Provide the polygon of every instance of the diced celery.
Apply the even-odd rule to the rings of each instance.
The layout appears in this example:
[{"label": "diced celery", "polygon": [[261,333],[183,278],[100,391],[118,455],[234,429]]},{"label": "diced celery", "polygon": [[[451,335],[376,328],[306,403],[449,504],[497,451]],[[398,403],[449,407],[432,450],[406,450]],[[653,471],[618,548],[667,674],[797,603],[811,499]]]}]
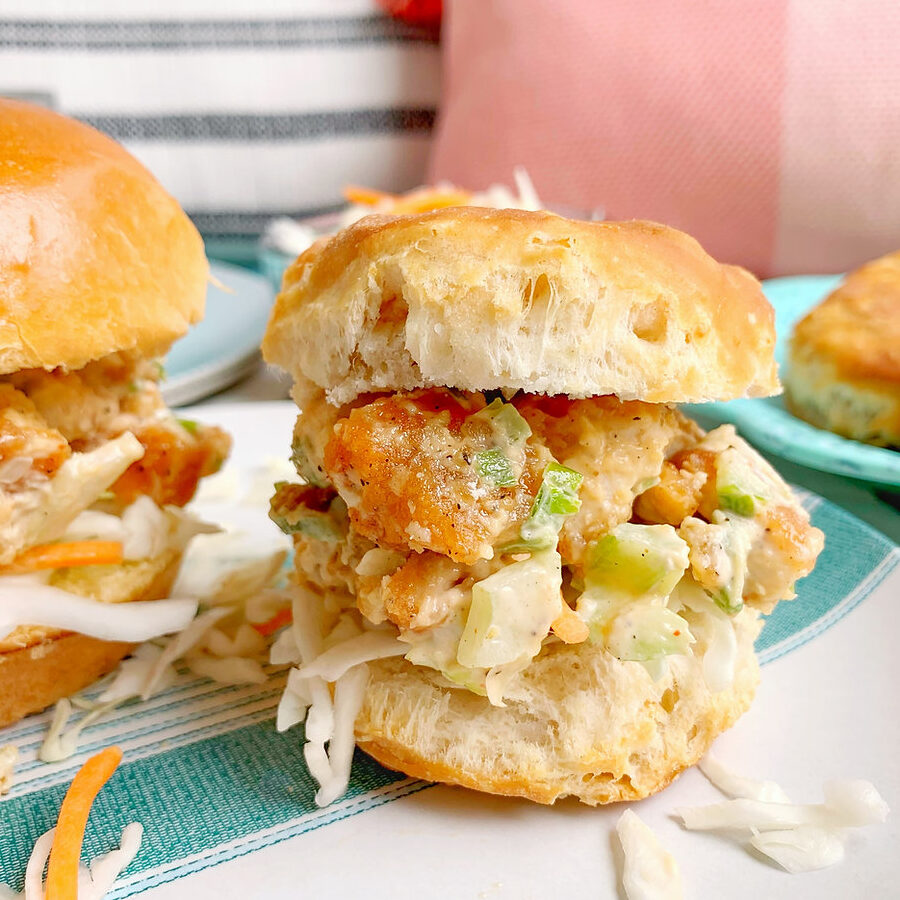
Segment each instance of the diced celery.
[{"label": "diced celery", "polygon": [[555,547],[564,518],[578,511],[580,507],[578,492],[583,476],[579,473],[554,461],[548,464],[544,471],[541,485],[533,503],[528,517],[520,528],[520,539],[501,548],[501,552],[535,551]]},{"label": "diced celery", "polygon": [[[486,696],[486,674],[484,669],[476,669],[465,667],[452,661],[439,670],[447,680],[481,696]],[[407,655],[407,659],[411,658]]]},{"label": "diced celery", "polygon": [[270,510],[270,518],[284,533],[290,535],[300,533],[312,540],[333,543],[341,541],[343,536],[338,526],[328,513],[323,513],[301,507],[291,513],[281,515]]},{"label": "diced celery", "polygon": [[298,474],[307,483],[316,487],[328,487],[329,483],[324,474],[310,461],[310,452],[311,448],[308,439],[295,436],[292,442],[292,452],[290,458]]},{"label": "diced celery", "polygon": [[334,543],[344,539],[344,529],[340,526],[339,519],[342,512],[346,518],[346,508],[340,498],[333,499],[327,512],[311,509],[298,500],[293,491],[302,491],[306,489],[282,481],[274,483],[275,493],[270,503],[269,518],[286,534],[291,535],[300,533],[312,540]]},{"label": "diced celery", "polygon": [[518,411],[514,405],[497,398],[476,415],[490,422],[497,436],[504,443],[513,444],[525,441],[532,433],[531,429],[527,422]]},{"label": "diced celery", "polygon": [[738,515],[749,518],[755,516],[757,504],[764,502],[763,497],[747,494],[735,485],[726,485],[718,489],[719,507],[725,511],[732,512]]},{"label": "diced celery", "polygon": [[659,659],[669,655],[688,653],[693,639],[686,621],[669,608],[637,602],[626,607],[613,620],[607,636],[607,649],[620,660],[645,661]]},{"label": "diced celery", "polygon": [[544,471],[542,482],[531,511],[531,516],[544,514],[565,516],[576,513],[580,507],[578,492],[583,476],[579,473],[556,462],[550,462]]},{"label": "diced celery", "polygon": [[601,590],[588,588],[579,597],[576,604],[576,612],[588,625],[590,642],[605,644],[608,628],[615,616],[629,600],[613,596]]},{"label": "diced celery", "polygon": [[765,473],[757,468],[748,456],[735,447],[728,447],[716,456],[716,487],[720,509],[748,518],[754,517],[760,505],[771,501],[774,485],[765,477]]},{"label": "diced celery", "polygon": [[748,566],[748,558],[758,525],[741,517],[732,518],[718,511],[714,515],[714,522],[724,528],[723,549],[730,563],[730,573],[724,585],[718,590],[709,592],[712,599],[722,610],[730,615],[734,615],[743,608],[743,592]]},{"label": "diced celery", "polygon": [[708,523],[693,517],[685,518],[678,532],[690,545],[691,570],[694,580],[721,609],[730,614],[738,613],[744,604],[742,598],[748,565],[747,560],[754,541],[762,527],[751,518],[716,510],[712,516],[712,522]]},{"label": "diced celery", "polygon": [[494,448],[476,453],[474,458],[476,470],[481,477],[491,481],[498,486],[511,486],[517,484],[517,479],[513,471],[510,461],[500,449]]},{"label": "diced celery", "polygon": [[514,443],[526,440],[532,433],[531,428],[512,403],[504,403],[494,417],[494,424],[505,432],[510,442]]},{"label": "diced celery", "polygon": [[536,554],[528,559],[507,565],[473,586],[471,604],[457,652],[457,660],[461,665],[472,668],[488,668],[512,662],[524,656],[533,657],[538,653],[553,621],[559,614],[561,606],[561,560],[555,550]]},{"label": "diced celery", "polygon": [[186,432],[192,436],[196,436],[199,428],[199,424],[197,421],[188,419],[177,419],[178,423]]},{"label": "diced celery", "polygon": [[641,525],[624,523],[588,546],[585,570],[585,582],[588,589],[616,597],[659,599],[667,597],[681,578],[689,563],[689,547],[671,525]]},{"label": "diced celery", "polygon": [[486,692],[485,685],[486,669],[462,666],[456,659],[457,650],[465,623],[465,616],[463,612],[459,612],[442,625],[419,632],[407,631],[402,634],[400,639],[412,646],[404,658],[416,665],[426,666],[440,672],[449,681],[477,694],[484,696]]}]

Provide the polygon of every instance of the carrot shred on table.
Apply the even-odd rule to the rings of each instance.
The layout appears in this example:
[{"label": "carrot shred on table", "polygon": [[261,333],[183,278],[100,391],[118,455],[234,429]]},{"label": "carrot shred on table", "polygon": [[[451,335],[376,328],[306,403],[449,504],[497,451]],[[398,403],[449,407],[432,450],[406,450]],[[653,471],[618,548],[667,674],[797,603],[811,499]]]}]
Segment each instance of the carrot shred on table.
[{"label": "carrot shred on table", "polygon": [[123,560],[123,544],[117,541],[86,540],[45,544],[32,547],[21,554],[8,566],[0,568],[0,574],[22,573],[46,569],[66,568],[89,565],[120,564]]},{"label": "carrot shred on table", "polygon": [[251,623],[252,627],[261,635],[265,637],[269,636],[281,628],[291,623],[293,620],[292,610],[289,608],[284,608],[275,613],[271,618],[263,622],[257,623]]},{"label": "carrot shred on table", "polygon": [[77,900],[78,888],[78,873],[81,851],[89,814],[95,798],[117,768],[122,758],[120,747],[112,746],[89,758],[75,776],[63,800],[59,814],[49,860],[44,900]]},{"label": "carrot shred on table", "polygon": [[352,185],[347,185],[343,191],[344,197],[349,203],[357,205],[374,206],[384,201],[397,200],[396,195],[376,189]]}]

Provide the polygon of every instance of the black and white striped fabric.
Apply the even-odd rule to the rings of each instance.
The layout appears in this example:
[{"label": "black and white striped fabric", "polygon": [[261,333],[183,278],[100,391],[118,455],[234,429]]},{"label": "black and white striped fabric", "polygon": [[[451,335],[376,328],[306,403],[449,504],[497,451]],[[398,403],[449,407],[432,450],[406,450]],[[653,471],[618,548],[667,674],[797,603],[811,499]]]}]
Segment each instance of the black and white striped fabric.
[{"label": "black and white striped fabric", "polygon": [[339,204],[341,187],[349,181],[397,191],[421,183],[439,91],[439,57],[435,36],[388,18],[369,0],[5,0],[0,5],[0,95],[36,100],[93,125],[123,143],[154,172],[209,236],[253,236],[275,215],[311,215]]}]

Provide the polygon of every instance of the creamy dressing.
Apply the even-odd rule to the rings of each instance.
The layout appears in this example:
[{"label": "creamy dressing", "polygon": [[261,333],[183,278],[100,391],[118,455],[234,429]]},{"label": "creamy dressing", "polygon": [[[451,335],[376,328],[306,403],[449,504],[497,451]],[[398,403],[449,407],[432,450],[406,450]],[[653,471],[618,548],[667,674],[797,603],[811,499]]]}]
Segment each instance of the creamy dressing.
[{"label": "creamy dressing", "polygon": [[46,479],[34,488],[15,495],[4,513],[4,519],[0,525],[0,564],[10,564],[24,548],[60,538],[75,517],[94,503],[101,494],[135,461],[143,456],[144,448],[132,434],[126,433],[90,452],[74,454],[62,464],[51,479]]}]

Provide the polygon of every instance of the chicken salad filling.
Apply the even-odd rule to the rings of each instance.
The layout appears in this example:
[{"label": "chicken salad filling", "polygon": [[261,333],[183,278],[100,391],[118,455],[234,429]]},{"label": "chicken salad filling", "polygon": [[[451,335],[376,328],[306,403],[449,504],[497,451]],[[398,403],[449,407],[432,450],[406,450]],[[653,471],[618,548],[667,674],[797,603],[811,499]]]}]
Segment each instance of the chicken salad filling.
[{"label": "chicken salad filling", "polygon": [[710,688],[721,691],[730,684],[728,646],[734,646],[732,621],[745,607],[767,613],[779,600],[793,597],[793,583],[811,570],[824,539],[778,474],[726,425],[707,434],[672,407],[606,397],[576,399],[520,394],[509,397],[436,388],[400,394],[360,397],[351,407],[329,408],[322,398],[307,398],[295,431],[293,458],[304,484],[279,483],[271,505],[271,518],[293,538],[299,576],[336,614],[357,613],[363,626],[395,632],[410,662],[433,669],[447,684],[483,694],[498,706],[517,675],[551,642],[600,644],[617,658],[642,664],[657,678],[671,655],[692,655],[691,623],[702,619],[719,630],[718,663],[707,668]]},{"label": "chicken salad filling", "polygon": [[[0,377],[0,594],[0,652],[10,652],[69,630],[100,637],[109,631],[92,607],[131,597],[131,589],[103,591],[103,578],[119,571],[135,590],[175,560],[194,532],[206,529],[179,509],[192,498],[200,478],[217,470],[228,454],[231,439],[220,429],[176,419],[164,404],[157,385],[162,371],[157,363],[118,352],[77,370],[27,370]],[[184,620],[187,608],[158,606],[152,614],[142,608],[148,604],[131,603],[127,612],[117,612],[122,634],[131,633],[139,617],[136,634]],[[144,572],[148,560],[155,560],[155,567]]]}]

